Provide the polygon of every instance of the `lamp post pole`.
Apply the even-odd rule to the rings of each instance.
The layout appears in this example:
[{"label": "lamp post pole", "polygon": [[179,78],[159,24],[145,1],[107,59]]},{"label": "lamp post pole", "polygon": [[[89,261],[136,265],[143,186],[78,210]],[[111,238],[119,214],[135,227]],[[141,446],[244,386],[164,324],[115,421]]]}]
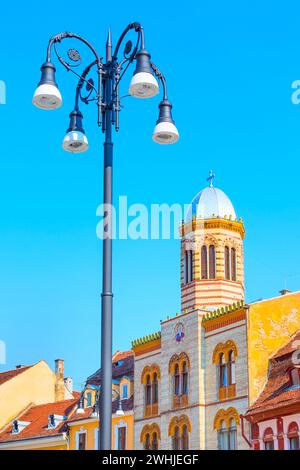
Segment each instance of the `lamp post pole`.
[{"label": "lamp post pole", "polygon": [[[102,302],[101,337],[101,380],[99,418],[99,439],[100,449],[110,449],[111,443],[111,426],[112,404],[112,310],[113,304],[112,281],[112,220],[111,216],[112,198],[112,181],[113,159],[112,124],[112,111],[110,106],[106,106],[104,119],[105,127],[104,156],[104,210],[108,211],[106,215],[108,223],[103,229],[108,231],[107,236],[103,236],[103,279]],[[106,49],[107,77],[105,81],[104,98],[106,103],[110,103],[112,94],[111,59],[111,39],[109,34],[107,41]]]},{"label": "lamp post pole", "polygon": [[[69,71],[73,72],[79,79],[76,89],[74,110],[70,113],[70,124],[63,142],[64,150],[74,153],[85,152],[88,148],[88,141],[82,124],[83,116],[79,108],[79,100],[87,104],[96,101],[98,112],[97,122],[105,136],[104,141],[104,214],[105,224],[103,228],[103,256],[102,279],[101,312],[101,380],[99,394],[99,450],[107,450],[111,448],[112,386],[112,309],[113,305],[112,280],[112,240],[113,232],[112,209],[112,184],[113,150],[112,131],[113,125],[118,132],[120,107],[119,88],[120,82],[130,64],[135,60],[136,68],[129,87],[129,95],[138,98],[150,98],[158,94],[159,88],[155,76],[159,79],[163,88],[163,99],[159,105],[159,116],[152,137],[155,142],[161,144],[171,144],[177,142],[179,135],[174,123],[171,112],[172,106],[167,97],[166,80],[160,71],[150,60],[150,55],[145,48],[143,27],[138,22],[128,24],[121,35],[113,52],[110,32],[109,32],[106,45],[106,61],[104,65],[95,48],[85,38],[70,32],[64,32],[51,37],[47,49],[46,62],[41,66],[42,76],[33,97],[33,104],[42,109],[58,109],[62,103],[62,98],[57,86],[55,78],[56,69],[51,61],[51,52],[53,48],[60,63]],[[74,49],[68,49],[68,60],[64,59],[58,52],[57,45],[66,39],[76,39],[89,48],[95,58],[79,75],[75,70],[82,61],[78,51]],[[117,59],[125,36],[131,31],[135,31],[137,35],[137,40],[134,48],[131,41],[126,42],[122,60]],[[96,86],[93,79],[86,78],[96,66],[98,79]],[[85,84],[87,94],[83,97],[83,88]]]}]

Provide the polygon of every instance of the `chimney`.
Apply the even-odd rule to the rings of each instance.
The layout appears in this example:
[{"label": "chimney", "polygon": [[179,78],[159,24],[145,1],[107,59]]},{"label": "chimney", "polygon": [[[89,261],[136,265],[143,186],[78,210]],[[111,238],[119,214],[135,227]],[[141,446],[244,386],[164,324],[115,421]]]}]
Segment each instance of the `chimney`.
[{"label": "chimney", "polygon": [[62,359],[56,359],[55,362],[55,374],[56,378],[55,383],[55,401],[61,401],[65,399],[65,394],[64,373],[64,360]]},{"label": "chimney", "polygon": [[286,295],[292,292],[293,291],[286,289],[282,289],[284,290],[280,290],[279,292],[282,296],[285,295]]},{"label": "chimney", "polygon": [[67,390],[71,395],[73,392],[73,381],[72,377],[65,377],[64,379],[64,383]]}]

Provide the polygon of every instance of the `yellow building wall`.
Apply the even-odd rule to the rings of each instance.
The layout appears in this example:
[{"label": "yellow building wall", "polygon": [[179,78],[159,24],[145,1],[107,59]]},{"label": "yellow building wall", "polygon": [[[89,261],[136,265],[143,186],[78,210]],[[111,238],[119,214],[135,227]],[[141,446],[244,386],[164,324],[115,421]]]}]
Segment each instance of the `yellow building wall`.
[{"label": "yellow building wall", "polygon": [[0,387],[0,429],[13,419],[29,405],[33,403],[36,405],[55,401],[55,374],[49,367],[45,361],[40,361],[22,373],[3,383]]},{"label": "yellow building wall", "polygon": [[263,389],[267,380],[268,364],[269,358],[277,352],[282,347],[289,342],[291,338],[300,328],[300,292],[296,292],[254,304],[249,306],[248,323],[248,353],[249,375],[249,400],[251,405],[255,401]]},{"label": "yellow building wall", "polygon": [[[98,421],[94,420],[88,422],[80,423],[70,426],[69,439],[69,450],[76,450],[76,433],[82,431],[87,431],[87,450],[95,450],[95,431],[98,427]],[[112,449],[116,448],[115,447],[115,425],[122,423],[127,423],[127,429],[126,450],[133,450],[134,446],[134,418],[133,414],[119,417],[113,417],[112,422]]]}]

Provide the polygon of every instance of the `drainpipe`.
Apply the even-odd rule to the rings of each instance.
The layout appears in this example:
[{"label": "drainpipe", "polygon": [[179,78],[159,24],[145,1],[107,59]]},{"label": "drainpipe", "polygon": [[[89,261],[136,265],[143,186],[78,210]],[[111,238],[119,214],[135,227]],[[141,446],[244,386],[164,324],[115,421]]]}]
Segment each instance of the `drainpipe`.
[{"label": "drainpipe", "polygon": [[241,426],[242,436],[249,446],[251,448],[252,448],[252,444],[249,440],[245,434],[244,421],[244,416],[242,415],[240,415],[241,422]]}]

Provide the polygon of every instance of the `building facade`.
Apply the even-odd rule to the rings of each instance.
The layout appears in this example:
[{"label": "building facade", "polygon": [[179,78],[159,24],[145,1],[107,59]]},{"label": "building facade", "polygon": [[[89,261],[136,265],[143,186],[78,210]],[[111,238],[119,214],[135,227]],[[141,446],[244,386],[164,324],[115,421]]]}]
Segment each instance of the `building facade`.
[{"label": "building facade", "polygon": [[269,358],[289,341],[291,335],[300,329],[300,293],[289,294],[272,299],[244,305],[244,262],[243,243],[245,232],[242,220],[237,218],[232,203],[222,191],[214,187],[211,178],[209,187],[201,191],[193,200],[181,228],[180,271],[181,297],[181,313],[162,321],[158,332],[133,341],[132,345],[135,355],[134,412],[136,449],[250,449],[250,424],[240,418],[255,400],[265,385]]},{"label": "building facade", "polygon": [[243,418],[251,424],[251,446],[253,450],[300,450],[300,334],[298,333],[282,348],[271,358],[269,362],[268,379],[263,391],[255,402],[249,409]]}]

